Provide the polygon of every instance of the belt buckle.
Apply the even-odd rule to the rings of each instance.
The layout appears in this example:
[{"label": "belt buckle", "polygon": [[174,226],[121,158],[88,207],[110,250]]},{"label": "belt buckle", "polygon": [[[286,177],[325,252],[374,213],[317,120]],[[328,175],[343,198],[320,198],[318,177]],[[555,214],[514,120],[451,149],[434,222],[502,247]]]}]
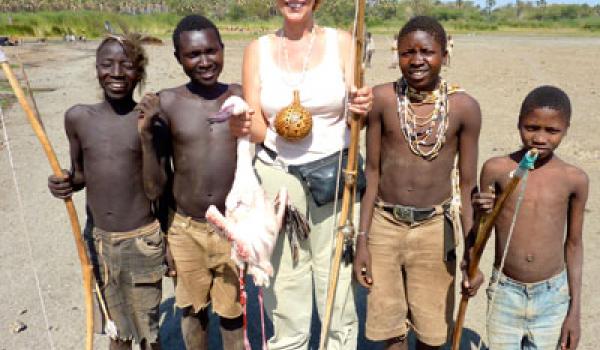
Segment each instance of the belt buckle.
[{"label": "belt buckle", "polygon": [[414,223],[414,213],[412,209],[413,208],[401,206],[394,206],[393,210],[393,214],[394,216],[397,220],[409,223]]}]

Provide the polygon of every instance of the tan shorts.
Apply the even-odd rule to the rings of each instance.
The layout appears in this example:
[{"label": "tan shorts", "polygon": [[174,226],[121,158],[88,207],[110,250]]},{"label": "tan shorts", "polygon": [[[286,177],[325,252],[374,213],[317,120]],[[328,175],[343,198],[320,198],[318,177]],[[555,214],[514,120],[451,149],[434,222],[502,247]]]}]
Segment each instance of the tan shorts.
[{"label": "tan shorts", "polygon": [[169,229],[168,238],[170,250],[175,262],[177,272],[176,305],[181,308],[192,306],[194,313],[198,312],[212,302],[213,311],[224,318],[235,318],[241,315],[242,309],[239,303],[239,290],[238,269],[231,259],[231,244],[225,239],[218,235],[210,224],[193,220],[176,213]]},{"label": "tan shorts", "polygon": [[377,341],[406,336],[410,326],[420,341],[431,346],[439,346],[447,341],[449,329],[453,319],[454,297],[454,278],[456,266],[455,258],[445,262],[445,234],[453,234],[445,229],[446,220],[444,214],[439,214],[428,220],[410,225],[396,220],[393,215],[375,206],[369,238],[368,245],[372,261],[372,269],[373,285],[368,295],[366,334],[367,338]]},{"label": "tan shorts", "polygon": [[[138,229],[127,232],[108,232],[96,227],[93,228],[90,248],[98,282],[105,300],[110,318],[115,322],[118,332],[118,338],[122,340],[129,340],[133,339],[140,343],[145,340],[149,344],[158,342],[159,316],[159,306],[162,295],[162,286],[161,281],[165,270],[164,261],[164,245],[159,223],[156,221]],[[105,321],[99,309],[95,309],[96,332],[102,333]]]}]

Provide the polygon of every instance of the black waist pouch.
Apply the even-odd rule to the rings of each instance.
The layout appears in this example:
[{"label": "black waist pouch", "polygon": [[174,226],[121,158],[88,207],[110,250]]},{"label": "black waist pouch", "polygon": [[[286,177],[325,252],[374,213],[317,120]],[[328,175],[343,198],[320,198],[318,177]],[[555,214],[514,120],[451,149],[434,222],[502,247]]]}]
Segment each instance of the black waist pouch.
[{"label": "black waist pouch", "polygon": [[[296,165],[288,166],[288,172],[297,177],[305,183],[313,198],[317,205],[320,206],[333,202],[336,195],[336,181],[338,178],[340,151],[315,161],[300,165]],[[366,187],[366,179],[363,168],[363,161],[359,154],[358,162],[357,187],[357,196],[361,197]],[[342,169],[345,169],[348,159],[348,149],[344,149],[342,155]],[[338,199],[341,195],[345,182],[344,174],[340,174]]]}]

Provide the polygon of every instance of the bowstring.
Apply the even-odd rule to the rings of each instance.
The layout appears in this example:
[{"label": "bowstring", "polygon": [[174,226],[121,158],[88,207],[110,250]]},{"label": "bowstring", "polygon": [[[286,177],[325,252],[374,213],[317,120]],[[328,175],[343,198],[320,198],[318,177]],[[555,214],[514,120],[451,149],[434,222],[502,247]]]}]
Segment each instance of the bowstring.
[{"label": "bowstring", "polygon": [[39,275],[35,266],[34,262],[30,233],[25,219],[24,208],[21,191],[17,177],[10,144],[3,112],[0,106],[0,125],[3,131],[3,135],[6,146],[8,158],[11,167],[12,177],[17,197],[17,201],[19,209],[19,218],[25,234],[28,251],[28,257],[35,280],[39,299],[46,328],[46,332],[51,350],[55,350],[55,348],[52,336],[45,302],[43,297]]},{"label": "bowstring", "polygon": [[[336,183],[336,188],[332,213],[334,220],[332,221],[330,231],[335,234],[339,228],[338,225],[338,196],[340,189],[340,180],[344,169],[342,169],[342,163],[344,146],[343,144],[339,151],[338,164],[338,169]],[[355,0],[355,11],[351,40],[356,51],[356,42],[358,14],[358,1]],[[348,120],[349,109],[348,104],[349,92],[349,88],[346,88],[344,96],[344,105],[342,114],[342,118],[346,121]],[[354,204],[356,196],[356,185],[353,191],[353,200],[349,207],[349,212],[348,216],[354,221]],[[351,56],[352,77],[354,75],[355,61],[356,54]],[[358,170],[357,175],[355,181],[358,179]],[[345,71],[343,76],[346,77]],[[333,244],[335,244],[334,240]]]},{"label": "bowstring", "polygon": [[[527,171],[523,176],[520,186],[519,193],[516,203],[515,208],[508,235],[506,244],[504,248],[503,253],[498,270],[498,277],[495,281],[491,283],[490,288],[492,292],[491,298],[487,309],[486,318],[486,328],[490,321],[492,312],[495,302],[496,293],[496,289],[499,283],[500,279],[505,263],[511,240],[513,235],[521,205],[524,198],[525,192],[529,171]],[[480,337],[478,346],[478,350],[482,350],[483,341],[483,337]]]}]

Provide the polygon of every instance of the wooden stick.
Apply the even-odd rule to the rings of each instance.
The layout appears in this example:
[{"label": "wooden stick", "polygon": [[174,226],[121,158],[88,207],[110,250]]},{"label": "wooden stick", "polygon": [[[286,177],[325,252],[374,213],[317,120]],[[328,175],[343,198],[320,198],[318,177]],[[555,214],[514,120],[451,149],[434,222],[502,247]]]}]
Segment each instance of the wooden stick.
[{"label": "wooden stick", "polygon": [[[355,200],[357,176],[358,155],[360,132],[360,116],[353,114],[350,121],[350,134],[351,136],[346,167],[346,174],[355,174],[353,182],[345,181],[343,190],[342,205],[339,218],[339,227],[336,236],[336,243],[333,261],[331,267],[326,303],[322,324],[319,349],[325,350],[335,298],[345,238],[344,229],[351,225],[353,211],[351,210]],[[364,45],[365,14],[366,0],[358,0],[357,17],[357,21],[354,34],[355,38],[354,85],[358,88],[362,87],[363,83],[363,76],[362,61]]]},{"label": "wooden stick", "polygon": [[[93,304],[92,281],[92,267],[88,256],[85,249],[80,226],[76,210],[71,197],[64,200],[70,220],[73,233],[82,270],[84,288],[86,309],[86,350],[93,350]],[[7,59],[2,50],[0,50],[0,64],[14,92],[26,115],[28,121],[41,144],[55,176],[63,176],[62,170],[48,138],[28,102],[24,93],[11,69]]]},{"label": "wooden stick", "polygon": [[[539,152],[535,149],[530,149],[523,157],[513,175],[512,178],[496,202],[491,213],[485,213],[481,215],[477,232],[476,239],[473,248],[472,257],[469,263],[467,274],[469,279],[475,278],[477,273],[480,261],[486,245],[490,237],[496,219],[503,207],[507,199],[514,191],[527,172],[533,165]],[[469,299],[470,298],[464,294],[461,299],[453,333],[453,337],[452,350],[459,350],[463,326]]]}]

